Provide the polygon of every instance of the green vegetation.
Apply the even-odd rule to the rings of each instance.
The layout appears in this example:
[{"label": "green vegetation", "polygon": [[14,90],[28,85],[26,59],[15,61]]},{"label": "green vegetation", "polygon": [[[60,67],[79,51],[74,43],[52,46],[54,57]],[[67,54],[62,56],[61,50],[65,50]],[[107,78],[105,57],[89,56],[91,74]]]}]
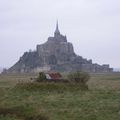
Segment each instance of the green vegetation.
[{"label": "green vegetation", "polygon": [[37,82],[41,82],[46,80],[46,77],[44,73],[42,72],[40,72],[38,78],[37,77]]},{"label": "green vegetation", "polygon": [[36,75],[23,74],[25,75],[0,75],[0,120],[69,120],[119,120],[120,116],[120,74],[92,74],[90,79],[87,83],[89,87],[89,90],[82,90],[79,86],[79,84],[61,83],[32,83],[29,78]]},{"label": "green vegetation", "polygon": [[69,73],[68,75],[68,79],[70,82],[79,84],[82,88],[88,89],[87,83],[90,78],[90,75],[88,73],[84,72],[75,72],[73,73]]},{"label": "green vegetation", "polygon": [[4,119],[3,115],[4,116],[6,116],[10,119],[11,118],[17,119],[28,120],[48,120],[47,116],[44,116],[40,114],[37,115],[37,113],[36,115],[37,111],[33,111],[30,107],[29,109],[29,106],[25,107],[26,106],[17,106],[15,107],[8,107],[0,108],[0,113],[1,117],[3,117],[2,119]]}]

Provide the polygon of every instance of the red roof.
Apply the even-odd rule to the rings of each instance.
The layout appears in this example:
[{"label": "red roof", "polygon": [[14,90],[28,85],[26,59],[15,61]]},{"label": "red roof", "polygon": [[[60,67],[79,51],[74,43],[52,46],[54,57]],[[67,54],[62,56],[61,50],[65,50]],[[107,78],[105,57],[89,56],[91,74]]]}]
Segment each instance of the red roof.
[{"label": "red roof", "polygon": [[57,80],[62,78],[61,74],[59,73],[47,73],[47,76],[48,74],[50,78],[54,80]]}]

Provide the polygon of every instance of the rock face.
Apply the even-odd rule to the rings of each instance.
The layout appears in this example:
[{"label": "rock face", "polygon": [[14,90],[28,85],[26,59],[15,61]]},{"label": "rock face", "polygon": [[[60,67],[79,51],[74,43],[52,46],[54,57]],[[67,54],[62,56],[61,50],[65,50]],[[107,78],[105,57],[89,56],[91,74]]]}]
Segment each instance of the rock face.
[{"label": "rock face", "polygon": [[58,23],[57,23],[55,32],[54,33],[54,37],[49,37],[46,43],[39,45],[37,45],[36,51],[32,52],[25,52],[24,54],[17,63],[7,70],[8,73],[17,73],[32,72],[49,71],[67,71],[65,72],[74,71],[79,71],[96,72],[111,72],[114,70],[111,68],[109,68],[109,65],[102,65],[94,64],[93,65],[92,60],[88,60],[83,58],[82,57],[75,54],[72,43],[68,42],[66,36],[61,35],[58,28]]}]

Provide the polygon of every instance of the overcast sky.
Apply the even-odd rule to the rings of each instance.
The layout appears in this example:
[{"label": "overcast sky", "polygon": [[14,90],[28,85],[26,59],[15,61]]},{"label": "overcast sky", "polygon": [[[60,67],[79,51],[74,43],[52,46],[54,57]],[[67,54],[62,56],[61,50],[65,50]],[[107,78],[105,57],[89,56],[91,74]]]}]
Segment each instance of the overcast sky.
[{"label": "overcast sky", "polygon": [[73,43],[74,49],[77,54],[85,58],[93,60],[93,63],[105,64],[106,63],[110,64],[110,66],[116,68],[120,67],[120,52],[119,54],[120,48],[120,0],[0,0],[0,66],[5,67],[9,67],[19,60],[19,57],[22,56],[25,51],[29,51],[29,49],[35,50],[37,44],[45,43],[49,36],[53,36],[55,29],[56,21],[58,18],[59,24],[59,28],[62,35],[67,35],[68,41]]}]

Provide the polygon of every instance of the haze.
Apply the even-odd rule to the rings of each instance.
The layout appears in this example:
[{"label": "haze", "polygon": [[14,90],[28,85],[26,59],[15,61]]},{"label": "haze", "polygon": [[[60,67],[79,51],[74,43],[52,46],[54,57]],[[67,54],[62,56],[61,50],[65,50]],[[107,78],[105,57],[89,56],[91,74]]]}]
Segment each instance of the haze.
[{"label": "haze", "polygon": [[59,27],[61,34],[65,35],[66,33],[69,42],[72,42],[76,53],[77,54],[85,58],[93,60],[93,63],[104,64],[110,64],[110,66],[116,68],[120,68],[120,62],[119,64],[120,54],[119,55],[120,47],[120,0],[43,0],[45,1],[39,0],[0,0],[0,66],[5,67],[10,67],[18,61],[20,56],[22,56],[24,52],[29,51],[29,49],[35,50],[37,44],[45,43],[49,36],[53,36],[54,30],[55,30],[56,20],[58,19],[59,23]]}]

